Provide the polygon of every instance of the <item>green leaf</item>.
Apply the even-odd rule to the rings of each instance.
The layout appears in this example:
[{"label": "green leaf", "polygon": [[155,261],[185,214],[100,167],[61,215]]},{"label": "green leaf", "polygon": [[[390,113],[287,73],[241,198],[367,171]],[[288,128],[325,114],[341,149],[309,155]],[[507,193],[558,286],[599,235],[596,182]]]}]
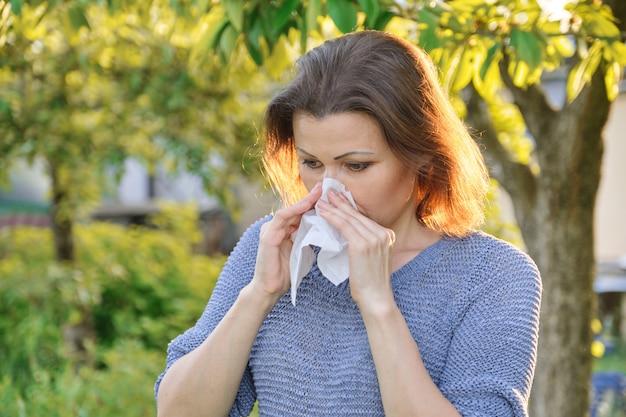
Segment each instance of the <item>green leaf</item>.
[{"label": "green leaf", "polygon": [[237,32],[242,32],[244,13],[244,0],[226,0],[221,3],[223,4],[228,18],[231,24]]},{"label": "green leaf", "polygon": [[256,12],[251,15],[251,20],[250,25],[245,36],[246,45],[249,53],[257,65],[260,66],[262,65],[264,60],[260,42],[262,31],[260,23],[260,16]]},{"label": "green leaf", "polygon": [[606,93],[607,91],[607,97],[609,101],[613,101],[617,97],[619,93],[619,82],[621,75],[621,66],[616,62],[613,63],[608,65],[607,66],[604,79],[605,83]]},{"label": "green leaf", "polygon": [[353,31],[357,23],[357,12],[350,0],[327,0],[328,13],[337,27],[341,32],[346,33]]},{"label": "green leaf", "polygon": [[201,12],[207,12],[209,8],[209,4],[211,0],[196,0],[196,5]]},{"label": "green leaf", "polygon": [[488,49],[484,39],[479,37],[474,37],[472,41],[472,45],[471,47],[474,55],[472,59],[472,63],[473,67],[472,71],[474,75],[480,74],[483,66],[487,58],[488,54]]},{"label": "green leaf", "polygon": [[542,53],[541,55],[543,41],[538,36],[531,32],[526,32],[515,27],[511,29],[510,44],[514,51],[517,60],[520,60],[524,62],[533,70],[541,64],[542,60]]},{"label": "green leaf", "polygon": [[568,77],[566,88],[567,99],[569,103],[574,100],[582,90],[586,83],[590,81],[593,74],[599,65],[602,55],[602,51],[600,45],[600,41],[596,40],[589,49],[587,56],[579,61],[572,69]]},{"label": "green leaf", "polygon": [[385,29],[387,25],[395,15],[395,14],[389,11],[384,11],[381,13],[379,13],[378,17],[372,28],[372,29],[377,30],[381,30],[381,31]]},{"label": "green leaf", "polygon": [[221,36],[224,30],[228,26],[229,21],[221,7],[214,7],[208,14],[203,17],[202,25],[208,27],[208,29],[202,32],[201,36],[198,40],[196,44],[192,46],[189,58],[189,62],[203,62],[208,52],[215,49],[219,44]]},{"label": "green leaf", "polygon": [[611,44],[609,48],[612,50],[613,56],[620,65],[625,66],[626,66],[626,45],[620,41],[616,41],[612,43]]},{"label": "green leaf", "polygon": [[541,29],[546,35],[551,36],[558,36],[563,35],[563,33],[561,29],[561,22],[559,21],[550,21],[541,25]]},{"label": "green leaf", "polygon": [[112,14],[113,14],[122,8],[121,0],[107,0],[107,4],[109,12]]},{"label": "green leaf", "polygon": [[297,7],[301,3],[297,0],[287,0],[279,6],[275,15],[272,21],[273,34],[277,37],[286,32],[284,28],[294,13]]},{"label": "green leaf", "polygon": [[273,48],[275,43],[278,39],[279,35],[278,34],[274,34],[272,22],[272,10],[273,6],[272,3],[266,2],[261,2],[260,9],[259,7],[258,21],[260,25],[261,35],[265,40],[269,49],[270,53]]},{"label": "green leaf", "polygon": [[605,46],[605,42],[603,41],[596,40],[592,46],[589,51],[589,62],[583,72],[583,78],[586,83],[590,82],[593,75],[598,68],[602,59],[602,50]]},{"label": "green leaf", "polygon": [[455,71],[459,61],[463,52],[463,47],[458,47],[456,48],[443,48],[441,57],[437,65],[438,65],[441,71],[442,83],[449,92],[450,90]]},{"label": "green leaf", "polygon": [[441,46],[441,42],[437,32],[438,24],[439,26],[438,17],[428,8],[422,8],[418,13],[417,21],[419,22],[418,26],[420,30],[419,35],[419,45],[428,52]]},{"label": "green leaf", "polygon": [[230,58],[236,46],[237,41],[239,34],[233,26],[234,25],[227,25],[224,30],[220,38],[220,50],[222,54],[222,58],[226,61]]},{"label": "green leaf", "polygon": [[508,68],[508,72],[513,82],[517,87],[524,88],[527,84],[527,79],[531,72],[528,64],[524,61],[519,60],[517,61],[511,61]]},{"label": "green leaf", "polygon": [[219,20],[207,31],[202,41],[206,48],[206,50],[213,49],[217,46],[220,38],[224,30],[228,26],[229,22],[228,19],[221,18],[223,19]]},{"label": "green leaf", "polygon": [[16,15],[19,16],[21,15],[23,0],[10,0],[11,7],[11,11]]},{"label": "green leaf", "polygon": [[84,26],[88,28],[90,27],[88,22],[85,16],[84,11],[81,7],[77,6],[73,6],[68,11],[68,16],[73,29],[77,30]]},{"label": "green leaf", "polygon": [[366,15],[365,24],[367,28],[375,28],[377,20],[380,12],[380,8],[378,0],[358,0],[358,3],[361,9]]},{"label": "green leaf", "polygon": [[574,44],[569,37],[565,36],[557,36],[552,38],[551,39],[552,43],[557,51],[561,57],[568,58],[573,57],[576,51]]},{"label": "green leaf", "polygon": [[487,55],[484,61],[480,70],[480,75],[481,79],[485,79],[487,73],[490,67],[495,63],[497,65],[498,58],[501,56],[500,52],[501,42],[497,41],[487,50]]},{"label": "green leaf", "polygon": [[[13,113],[12,111],[10,102],[6,100],[2,99],[0,99],[0,113],[2,116],[1,120],[3,120],[3,123],[9,122],[11,125],[14,121]],[[6,145],[6,142],[4,142],[3,145]]]},{"label": "green leaf", "polygon": [[306,12],[305,26],[309,32],[317,27],[317,17],[321,14],[322,6],[321,8],[322,0],[309,0]]},{"label": "green leaf", "polygon": [[302,53],[305,53],[307,49],[309,27],[307,25],[307,19],[303,18],[300,16],[297,17],[298,22],[298,26],[300,33],[300,49]]},{"label": "green leaf", "polygon": [[581,16],[583,19],[583,27],[588,34],[594,37],[613,39],[620,39],[620,31],[615,23],[615,19],[612,15],[611,9],[604,5],[599,6],[595,5],[583,5],[581,8]]},{"label": "green leaf", "polygon": [[502,53],[498,51],[491,63],[480,77],[475,74],[474,81],[474,85],[481,96],[487,100],[493,99],[502,84],[500,72],[498,63]]},{"label": "green leaf", "polygon": [[449,89],[453,94],[458,92],[468,85],[473,76],[474,65],[473,67],[474,49],[466,46],[461,48],[461,53],[454,58],[454,62],[449,69],[451,72]]}]

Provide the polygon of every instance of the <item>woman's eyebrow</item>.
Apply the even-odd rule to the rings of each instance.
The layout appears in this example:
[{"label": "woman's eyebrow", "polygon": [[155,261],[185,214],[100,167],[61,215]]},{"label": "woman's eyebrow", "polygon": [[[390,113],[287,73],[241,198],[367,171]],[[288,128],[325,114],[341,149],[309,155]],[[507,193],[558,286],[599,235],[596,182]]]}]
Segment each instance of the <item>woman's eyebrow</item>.
[{"label": "woman's eyebrow", "polygon": [[295,148],[298,153],[306,154],[304,155],[311,157],[316,158],[315,156],[304,150],[301,148],[297,147]]},{"label": "woman's eyebrow", "polygon": [[333,158],[335,160],[341,159],[348,156],[357,155],[374,155],[374,153],[373,152],[365,151],[352,151],[340,155]]},{"label": "woman's eyebrow", "polygon": [[[351,151],[337,156],[332,159],[337,160],[350,156],[355,155],[374,155],[374,152],[364,151]],[[314,155],[302,149],[303,148],[296,147],[296,151],[299,153],[312,158],[316,159],[318,158]]]}]

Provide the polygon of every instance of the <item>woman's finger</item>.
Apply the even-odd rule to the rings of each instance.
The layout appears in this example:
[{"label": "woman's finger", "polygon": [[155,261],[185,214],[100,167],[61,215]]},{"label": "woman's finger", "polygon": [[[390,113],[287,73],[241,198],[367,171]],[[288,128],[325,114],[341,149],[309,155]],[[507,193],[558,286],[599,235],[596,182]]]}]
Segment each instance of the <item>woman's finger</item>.
[{"label": "woman's finger", "polygon": [[306,196],[292,206],[282,208],[275,212],[273,218],[267,225],[265,232],[261,235],[277,243],[288,237],[296,230],[300,223],[301,218],[304,213],[312,209],[321,196],[321,183],[317,183]]},{"label": "woman's finger", "polygon": [[376,235],[380,235],[383,227],[363,214],[358,211],[344,195],[334,192],[329,192],[329,205],[333,208],[327,207],[324,208],[335,217],[337,224],[333,224],[333,218],[329,217],[327,220],[345,234],[351,232],[346,228],[355,229],[352,231],[362,237],[372,234]]},{"label": "woman's finger", "polygon": [[288,207],[283,208],[277,211],[275,215],[283,219],[290,219],[295,216],[300,216],[306,212],[312,209],[321,196],[322,190],[321,183],[318,182],[311,190],[306,196],[293,205]]}]

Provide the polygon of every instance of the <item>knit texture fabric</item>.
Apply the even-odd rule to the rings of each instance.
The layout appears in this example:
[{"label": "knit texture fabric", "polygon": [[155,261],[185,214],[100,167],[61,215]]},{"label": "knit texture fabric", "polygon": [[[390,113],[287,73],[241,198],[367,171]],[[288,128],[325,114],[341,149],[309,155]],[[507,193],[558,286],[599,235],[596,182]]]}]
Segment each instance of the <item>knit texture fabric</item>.
[{"label": "knit texture fabric", "polygon": [[[530,258],[512,245],[481,232],[476,232],[464,238],[443,237],[391,275],[395,299],[419,348],[424,363],[433,381],[463,416],[527,416],[527,404],[536,358],[541,286],[538,270]],[[288,292],[278,303],[265,320],[258,334],[230,416],[248,416],[256,399],[262,417],[312,416],[384,416],[378,381],[363,321],[358,308],[350,296],[349,280],[337,286],[328,281],[314,264],[298,289],[296,306],[292,305]],[[264,218],[246,231],[229,257],[204,312],[196,324],[169,344],[165,370],[155,383],[155,396],[164,373],[175,361],[201,344],[233,304],[241,289],[253,278],[259,233]]]}]

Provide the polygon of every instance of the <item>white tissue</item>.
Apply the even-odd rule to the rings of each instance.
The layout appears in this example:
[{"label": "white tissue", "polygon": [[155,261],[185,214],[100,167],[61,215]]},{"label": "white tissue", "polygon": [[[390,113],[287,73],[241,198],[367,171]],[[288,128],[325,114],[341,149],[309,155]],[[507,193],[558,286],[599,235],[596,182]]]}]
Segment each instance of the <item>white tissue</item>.
[{"label": "white tissue", "polygon": [[[318,266],[323,275],[334,284],[338,285],[347,279],[349,275],[349,259],[347,251],[347,241],[339,231],[318,215],[317,206],[313,209],[303,214],[298,230],[292,235],[293,245],[290,257],[291,296],[292,305],[296,305],[296,292],[303,278],[310,270],[315,260],[315,253],[311,245],[319,247]],[[324,178],[322,185],[322,193],[321,200],[328,201],[327,196],[329,190],[333,190],[346,196],[352,205],[357,208],[350,192],[346,191],[345,187],[340,181],[330,178]]]}]

